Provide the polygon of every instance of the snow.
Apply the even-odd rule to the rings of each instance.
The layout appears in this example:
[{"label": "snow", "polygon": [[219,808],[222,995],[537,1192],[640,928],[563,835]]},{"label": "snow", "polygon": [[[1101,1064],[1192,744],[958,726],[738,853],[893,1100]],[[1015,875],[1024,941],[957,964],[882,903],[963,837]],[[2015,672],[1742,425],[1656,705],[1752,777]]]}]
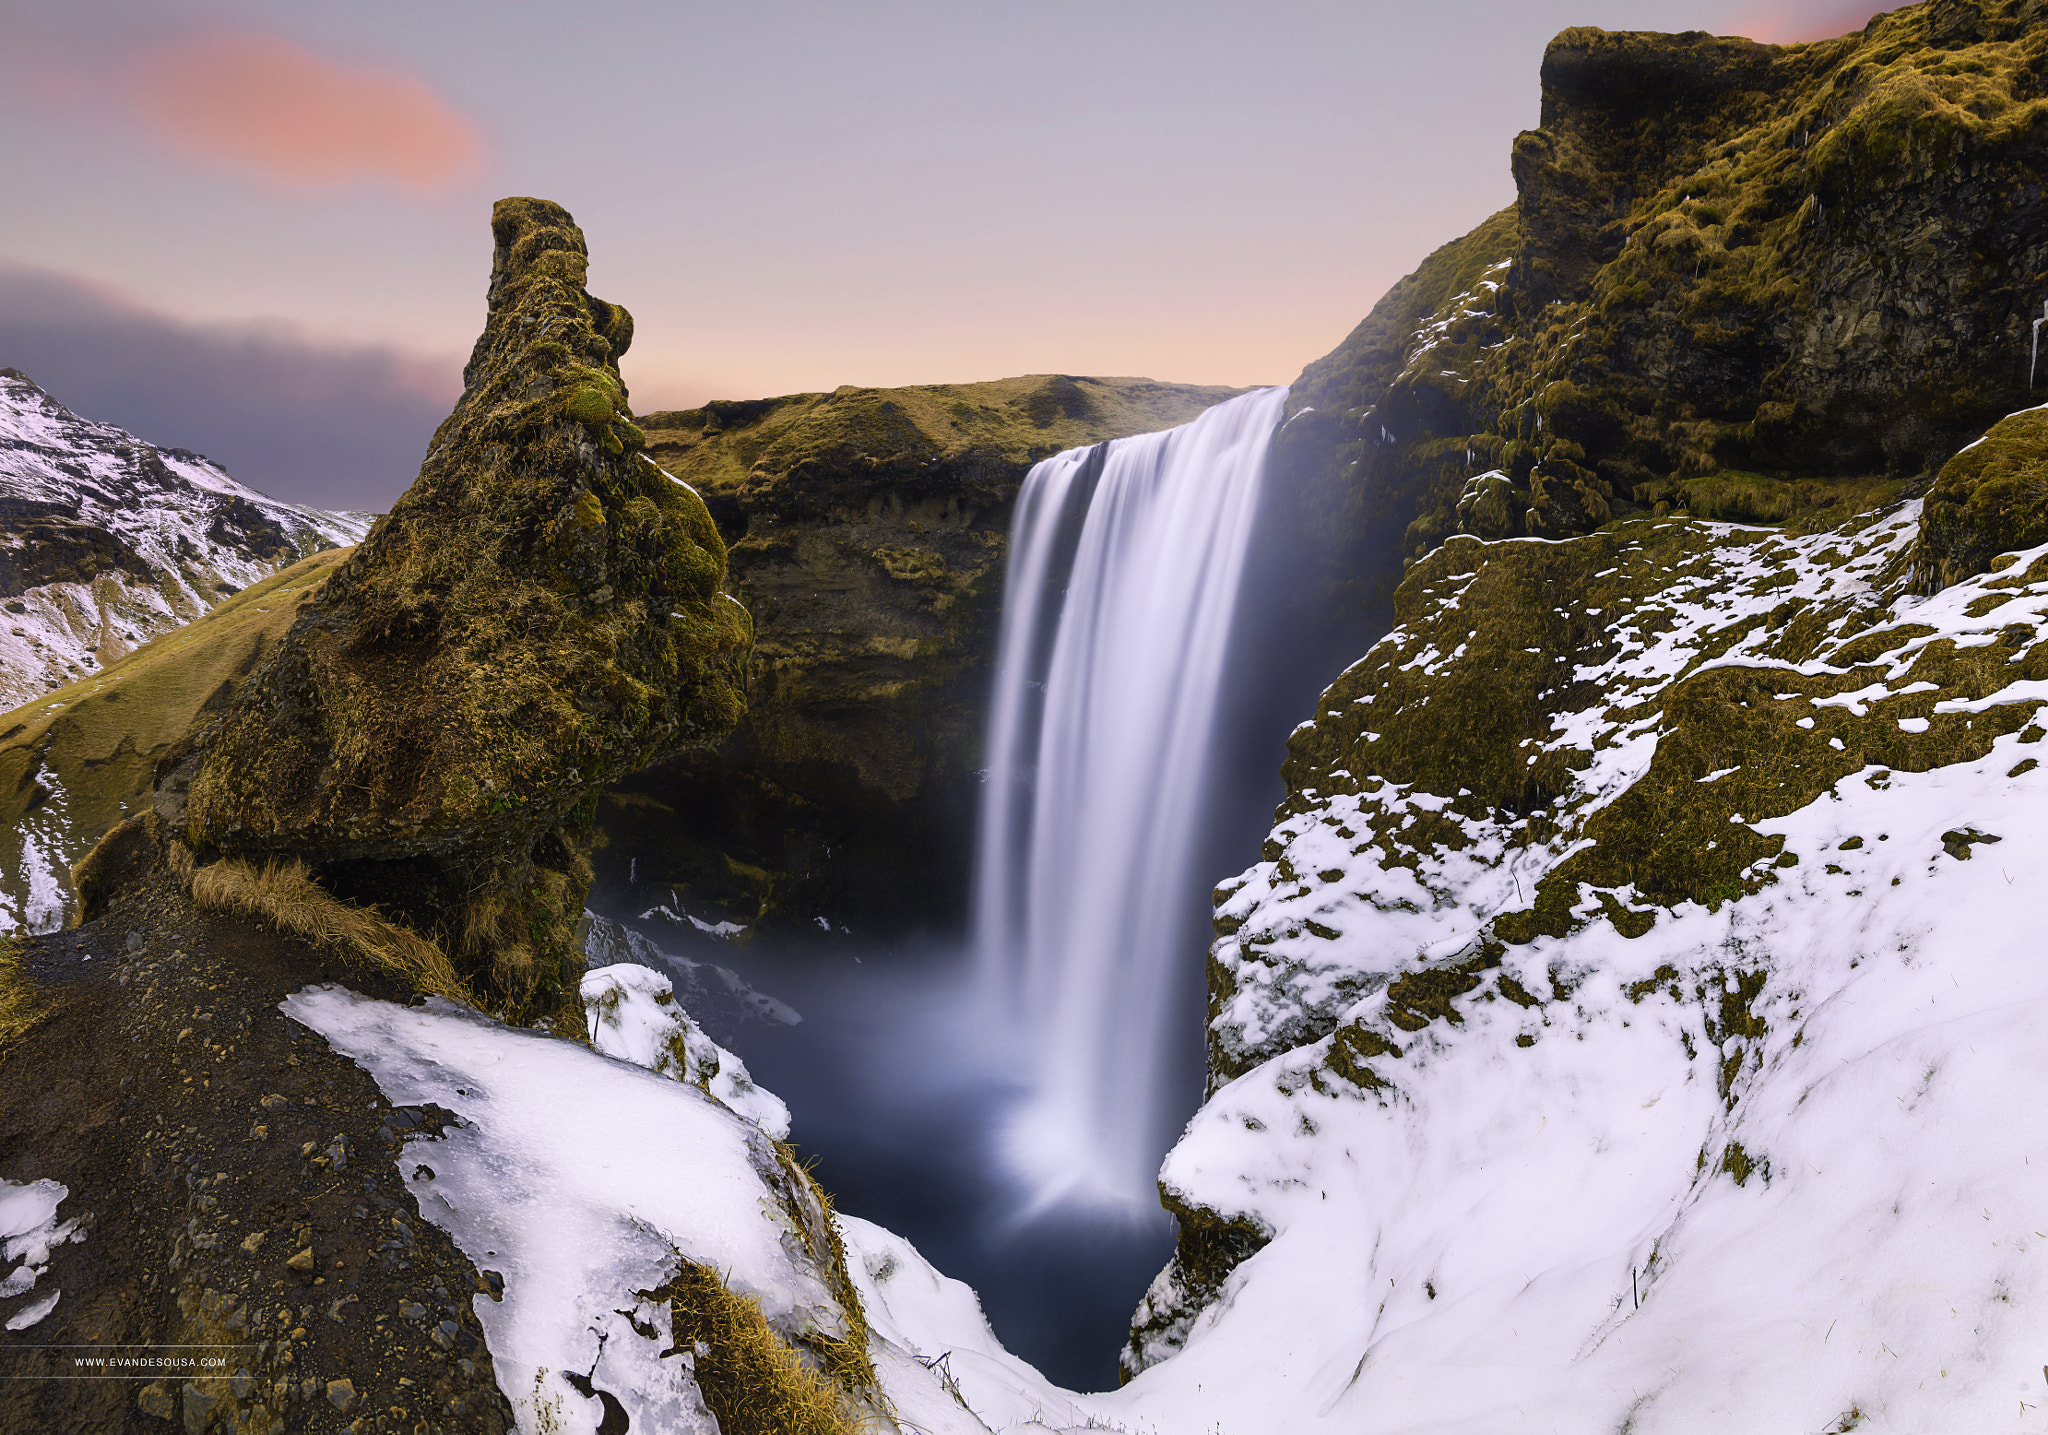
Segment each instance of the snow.
[{"label": "snow", "polygon": [[[2028,1095],[2048,1087],[2048,976],[2032,879],[2048,860],[2039,725],[1998,738],[1983,757],[1917,772],[1867,766],[1794,813],[1748,824],[1798,858],[1718,907],[1651,908],[1623,887],[1615,905],[1656,915],[1643,936],[1623,938],[1588,895],[1571,935],[1502,948],[1500,973],[1539,999],[1526,1008],[1488,979],[1418,1032],[1389,1020],[1387,984],[1403,973],[1477,953],[1495,914],[1525,907],[1538,879],[1587,844],[1585,822],[1643,776],[1656,752],[1662,693],[1678,679],[1719,665],[1845,675],[1829,656],[1853,637],[1878,680],[1819,703],[1912,734],[1930,729],[1925,716],[1886,717],[1883,704],[1937,690],[1907,674],[1931,647],[1977,648],[2048,610],[2048,545],[1925,600],[1893,595],[1917,529],[1918,505],[1905,505],[1856,532],[1800,537],[1712,524],[1713,543],[1639,591],[1614,659],[1578,667],[1593,694],[1538,746],[1574,755],[1575,786],[1558,800],[1549,841],[1445,807],[1440,796],[1368,778],[1357,791],[1315,794],[1271,834],[1283,855],[1228,884],[1220,914],[1243,925],[1214,949],[1236,981],[1214,1031],[1227,1048],[1268,1057],[1211,1096],[1165,1164],[1162,1185],[1271,1236],[1188,1327],[1184,1348],[1084,1407],[1096,1417],[1165,1432],[1575,1432],[2047,1430],[2048,1109]],[[1761,616],[1791,597],[1846,599],[1849,614],[1808,663],[1768,658]],[[2017,655],[2005,688],[1932,704],[1937,715],[2048,704],[2048,683],[2020,678]],[[1468,845],[1400,847],[1398,833],[1431,805]],[[1378,1086],[1342,1077],[1362,1059],[1339,1036],[1368,1030],[1394,1039],[1367,1063]],[[1384,641],[1390,666],[1428,645],[1398,629]]]},{"label": "snow", "polygon": [[973,1289],[936,1271],[906,1240],[870,1222],[842,1214],[835,1217],[866,1318],[878,1368],[906,1429],[923,1429],[934,1435],[981,1435],[984,1431],[1020,1428],[1031,1422],[1079,1425],[1088,1418],[1080,1398],[1048,1383],[1036,1370],[1004,1349],[989,1327]]},{"label": "snow", "polygon": [[664,1358],[671,1333],[667,1303],[638,1294],[660,1289],[684,1259],[718,1269],[734,1290],[757,1296],[771,1323],[838,1338],[846,1324],[775,1191],[779,1160],[762,1130],[696,1087],[544,1034],[511,1028],[441,1000],[408,1009],[331,986],[308,988],[285,999],[281,1009],[363,1066],[395,1105],[439,1104],[462,1118],[441,1140],[408,1143],[398,1161],[425,1218],[445,1230],[471,1260],[504,1276],[503,1301],[475,1297],[501,1385],[528,1435],[546,1429],[590,1435],[604,1415],[599,1400],[578,1394],[561,1372],[577,1372],[618,1399],[636,1430],[710,1431],[683,1353]]},{"label": "snow", "polygon": [[711,1040],[676,1002],[671,979],[651,967],[622,961],[589,971],[581,985],[590,1039],[597,1051],[700,1088],[776,1140],[788,1138],[791,1117],[783,1101],[753,1083],[741,1059]]},{"label": "snow", "polygon": [[[216,465],[198,455],[157,448],[112,425],[81,419],[29,383],[0,376],[0,496],[53,524],[102,530],[147,577],[118,566],[104,568],[88,581],[39,584],[12,598],[22,609],[0,618],[0,704],[16,705],[88,672],[207,611],[230,589],[239,590],[319,548],[355,544],[367,533],[373,514],[328,512],[275,501],[235,481]],[[293,550],[280,560],[251,531],[251,525],[279,533]]]},{"label": "snow", "polygon": [[[1197,1111],[1160,1174],[1177,1199],[1247,1223],[1267,1238],[1147,1368],[1113,1393],[1064,1392],[1000,1347],[971,1292],[879,1226],[837,1217],[881,1378],[905,1428],[937,1435],[1103,1430],[1139,1435],[1495,1435],[1687,1435],[1704,1430],[2048,1432],[2048,1102],[2048,981],[2033,881],[2048,863],[2048,770],[2038,766],[2048,688],[2017,655],[1990,692],[1945,696],[1914,669],[1931,652],[1985,647],[2048,612],[2048,544],[1926,599],[1899,595],[1919,517],[1908,503],[1844,532],[1799,536],[1739,525],[1687,524],[1704,538],[1666,567],[1621,535],[1620,566],[1643,579],[1605,618],[1615,644],[1572,665],[1584,691],[1531,747],[1570,760],[1545,833],[1416,787],[1334,772],[1283,811],[1263,861],[1221,890],[1228,935],[1211,952],[1232,983],[1210,1033],[1244,1068]],[[523,1429],[593,1430],[601,1411],[557,1374],[585,1370],[645,1429],[709,1429],[664,1346],[666,1310],[641,1301],[684,1258],[716,1265],[782,1318],[838,1328],[829,1293],[773,1197],[772,1107],[718,1092],[727,1054],[703,1036],[652,963],[614,962],[589,974],[594,1052],[434,1003],[408,1010],[325,987],[298,993],[284,1008],[363,1064],[393,1101],[448,1106],[463,1122],[400,1158],[427,1215],[506,1282],[504,1304],[477,1301]],[[1740,896],[1654,908],[1631,887],[1581,893],[1569,935],[1489,946],[1493,919],[1526,908],[1539,880],[1595,841],[1586,825],[1651,770],[1672,685],[1722,666],[1855,682],[1832,699],[1776,694],[1828,720],[1911,734],[1993,712],[2002,731],[1978,757],[1855,770],[1786,816],[1732,815],[1794,857],[1750,869]],[[1395,1020],[1389,983],[1484,951],[1500,959],[1445,1020]],[[1798,663],[1772,656],[1766,616],[1794,597],[1829,606],[1818,648]],[[1371,658],[1435,670],[1463,660],[1397,628]],[[1629,938],[1609,918],[1624,911],[1655,920]],[[1415,837],[1450,823],[1463,846]],[[1711,771],[1701,802],[1739,768]]]},{"label": "snow", "polygon": [[[84,1241],[85,1235],[77,1220],[58,1221],[58,1208],[70,1195],[68,1187],[48,1179],[21,1184],[0,1180],[0,1259],[0,1267],[14,1265],[0,1280],[0,1302],[30,1294],[47,1268],[53,1249],[68,1242]],[[62,1291],[54,1288],[7,1312],[4,1329],[12,1333],[35,1326],[55,1309]]]}]

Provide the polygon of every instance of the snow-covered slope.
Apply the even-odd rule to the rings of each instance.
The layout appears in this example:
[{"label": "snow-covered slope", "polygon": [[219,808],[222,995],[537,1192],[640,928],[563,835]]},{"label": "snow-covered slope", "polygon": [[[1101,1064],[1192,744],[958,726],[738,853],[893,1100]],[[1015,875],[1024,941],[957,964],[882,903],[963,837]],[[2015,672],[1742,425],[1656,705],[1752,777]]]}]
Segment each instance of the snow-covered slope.
[{"label": "snow-covered slope", "polygon": [[163,632],[190,621],[232,594],[320,549],[354,544],[367,532],[373,514],[328,512],[277,502],[238,483],[211,461],[183,450],[157,448],[114,426],[79,418],[15,370],[0,370],[0,708],[10,708],[98,668]]},{"label": "snow-covered slope", "polygon": [[1291,744],[1290,794],[1258,864],[1221,890],[1211,1009],[1213,1091],[1162,1172],[1192,1234],[1141,1308],[1129,1386],[1090,1407],[1137,1429],[1264,1432],[2048,1431],[2048,1103],[2048,985],[2037,882],[2048,857],[2042,707],[2048,700],[2048,547],[2023,551],[1929,599],[1908,597],[1917,503],[1810,536],[1689,521],[1633,522],[1569,542],[1453,540],[1413,569],[1397,602],[1400,626],[1337,683]]},{"label": "snow-covered slope", "polygon": [[847,1388],[862,1430],[981,1435],[989,1428],[962,1402],[951,1362],[926,1357],[900,1327],[964,1335],[961,1378],[1013,1409],[1018,1387],[1050,1390],[1029,1368],[1002,1353],[969,1290],[934,1273],[906,1244],[868,1224],[834,1217],[780,1138],[788,1113],[675,1005],[668,981],[649,967],[620,962],[593,970],[584,986],[596,1051],[436,1001],[410,1009],[327,986],[289,997],[284,1010],[361,1064],[393,1100],[436,1103],[459,1118],[442,1138],[411,1143],[399,1158],[422,1209],[499,1286],[475,1299],[502,1385],[528,1435],[578,1435],[623,1428],[613,1408],[636,1430],[716,1435],[719,1370],[731,1352],[678,1338],[677,1316],[690,1302],[678,1280],[695,1267],[756,1304],[777,1337],[830,1366],[831,1351],[851,1347],[876,1378]]}]

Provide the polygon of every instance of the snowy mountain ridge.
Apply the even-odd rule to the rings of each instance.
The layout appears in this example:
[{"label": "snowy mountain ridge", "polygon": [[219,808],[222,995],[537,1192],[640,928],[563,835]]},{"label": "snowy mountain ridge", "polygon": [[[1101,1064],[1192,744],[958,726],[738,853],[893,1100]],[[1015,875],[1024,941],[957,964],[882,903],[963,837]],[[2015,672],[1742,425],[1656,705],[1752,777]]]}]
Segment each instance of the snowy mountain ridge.
[{"label": "snowy mountain ridge", "polygon": [[0,370],[0,608],[0,704],[11,707],[104,665],[152,638],[202,615],[222,599],[320,549],[354,544],[366,534],[374,514],[330,512],[279,502],[240,484],[209,459],[183,450],[158,448],[113,425],[78,417],[16,370]]}]

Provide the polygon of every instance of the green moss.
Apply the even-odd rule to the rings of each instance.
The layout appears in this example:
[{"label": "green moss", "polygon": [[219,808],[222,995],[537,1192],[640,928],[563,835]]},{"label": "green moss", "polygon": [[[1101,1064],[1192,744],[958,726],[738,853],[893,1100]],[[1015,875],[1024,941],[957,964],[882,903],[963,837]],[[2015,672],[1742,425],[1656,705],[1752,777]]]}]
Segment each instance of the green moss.
[{"label": "green moss", "polygon": [[1497,953],[1488,953],[1448,967],[1425,968],[1396,979],[1387,989],[1387,1017],[1394,1025],[1407,1032],[1418,1032],[1435,1019],[1455,1025],[1463,1023],[1454,1001],[1479,987],[1485,972],[1501,964]]},{"label": "green moss", "polygon": [[585,384],[572,389],[564,400],[564,411],[572,418],[584,424],[595,425],[608,422],[613,416],[614,410],[611,396],[594,385]]},{"label": "green moss", "polygon": [[1956,455],[1943,467],[1927,497],[1923,520],[1923,538],[1916,558],[1920,591],[1928,592],[1990,569],[1995,555],[2048,542],[2048,412],[2026,411],[2002,419],[1974,446]]},{"label": "green moss", "polygon": [[509,199],[495,206],[490,318],[467,369],[464,397],[438,432],[417,480],[284,637],[278,653],[192,742],[158,804],[200,854],[295,855],[450,939],[459,963],[508,1014],[576,1021],[574,927],[589,873],[568,847],[576,813],[597,786],[673,750],[723,737],[742,713],[751,618],[722,588],[727,554],[701,498],[628,449],[634,435],[616,363],[632,337],[630,314],[583,291],[584,239],[564,210],[539,200]]},{"label": "green moss", "polygon": [[1730,1176],[1739,1187],[1745,1185],[1752,1175],[1761,1175],[1764,1183],[1768,1184],[1770,1176],[1768,1161],[1752,1158],[1740,1142],[1731,1142],[1724,1151],[1719,1167],[1720,1171]]},{"label": "green moss", "polygon": [[[1401,1048],[1380,1033],[1355,1022],[1338,1028],[1333,1034],[1331,1048],[1324,1062],[1328,1070],[1357,1089],[1372,1091],[1391,1089],[1392,1083],[1374,1071],[1368,1063],[1376,1056],[1390,1055],[1398,1059],[1402,1054]],[[1427,1021],[1418,1021],[1413,1028],[1397,1022],[1409,1030],[1418,1030]]]}]

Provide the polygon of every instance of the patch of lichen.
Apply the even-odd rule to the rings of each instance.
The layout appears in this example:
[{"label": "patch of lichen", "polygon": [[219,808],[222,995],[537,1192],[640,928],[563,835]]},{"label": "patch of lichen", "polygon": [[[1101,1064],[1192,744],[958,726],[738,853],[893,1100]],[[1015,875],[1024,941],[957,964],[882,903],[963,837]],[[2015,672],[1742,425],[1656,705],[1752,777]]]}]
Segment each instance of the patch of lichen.
[{"label": "patch of lichen", "polygon": [[1916,586],[1927,593],[1988,570],[1995,555],[2048,542],[2048,411],[2032,409],[2005,417],[1978,442],[1947,461],[1927,495],[1917,561]]},{"label": "patch of lichen", "polygon": [[[277,653],[166,773],[157,806],[199,853],[296,855],[324,869],[339,863],[424,861],[439,873],[451,915],[486,900],[501,952],[487,967],[497,999],[528,1012],[538,991],[566,1010],[575,992],[567,932],[581,906],[575,873],[536,855],[581,802],[607,781],[688,744],[722,738],[744,711],[744,664],[752,627],[746,610],[724,591],[725,548],[700,498],[640,457],[616,363],[632,336],[630,315],[584,291],[585,242],[566,212],[541,200],[509,199],[496,205],[489,320],[465,371],[466,393],[433,439],[417,481],[297,617]],[[526,982],[522,949],[544,975]]]},{"label": "patch of lichen", "polygon": [[[2048,253],[2032,214],[2030,154],[2048,125],[2048,35],[2026,0],[1964,6],[1936,0],[1879,15],[1861,35],[1780,48],[1737,39],[1565,30],[1545,54],[1543,126],[1516,141],[1517,207],[1425,260],[1334,353],[1303,370],[1276,454],[1349,495],[1361,545],[1399,533],[1398,550],[1365,566],[1385,578],[1453,534],[1570,536],[1658,504],[1697,515],[1826,525],[1826,510],[1883,503],[2025,397],[2027,325]],[[1492,292],[1474,286],[1476,254],[1512,259]],[[1475,495],[1470,485],[1496,469],[1506,481]]]}]

